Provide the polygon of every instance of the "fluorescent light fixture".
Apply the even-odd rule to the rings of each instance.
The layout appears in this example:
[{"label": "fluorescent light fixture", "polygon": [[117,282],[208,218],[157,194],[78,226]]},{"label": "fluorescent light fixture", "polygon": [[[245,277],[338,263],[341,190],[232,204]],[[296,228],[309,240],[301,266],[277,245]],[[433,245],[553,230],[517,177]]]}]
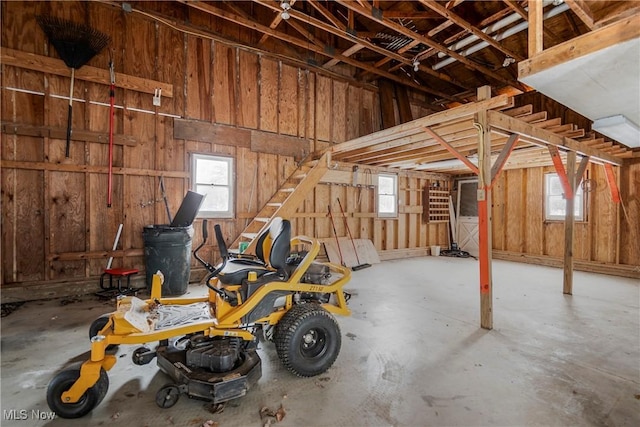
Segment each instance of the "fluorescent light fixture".
[{"label": "fluorescent light fixture", "polygon": [[640,128],[635,124],[622,115],[617,115],[609,117],[601,118],[594,121],[592,129],[621,143],[631,148],[640,147]]}]

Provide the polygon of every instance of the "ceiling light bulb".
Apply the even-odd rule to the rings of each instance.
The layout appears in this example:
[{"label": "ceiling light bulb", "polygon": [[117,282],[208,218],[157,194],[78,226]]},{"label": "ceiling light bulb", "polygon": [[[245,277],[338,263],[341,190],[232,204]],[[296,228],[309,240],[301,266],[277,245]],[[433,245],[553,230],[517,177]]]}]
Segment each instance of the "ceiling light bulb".
[{"label": "ceiling light bulb", "polygon": [[418,60],[414,60],[413,64],[413,68],[415,72],[419,71],[420,62]]},{"label": "ceiling light bulb", "polygon": [[281,13],[281,18],[285,20],[287,20],[290,18],[290,14],[289,11],[291,8],[291,6],[288,0],[284,0],[286,1],[282,1],[280,5],[283,10]]},{"label": "ceiling light bulb", "polygon": [[553,0],[552,4],[554,5],[552,6],[558,6],[564,3],[564,0]]}]

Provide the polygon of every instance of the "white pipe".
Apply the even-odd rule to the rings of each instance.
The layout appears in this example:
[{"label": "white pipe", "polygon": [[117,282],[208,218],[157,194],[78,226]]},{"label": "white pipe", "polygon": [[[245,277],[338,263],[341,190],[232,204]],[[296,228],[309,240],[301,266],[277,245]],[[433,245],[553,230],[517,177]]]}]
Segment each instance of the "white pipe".
[{"label": "white pipe", "polygon": [[[123,224],[120,224],[115,238],[113,246],[112,251],[116,251],[117,247],[121,234],[123,228]],[[110,269],[112,265],[113,259],[113,257],[109,257],[106,269]]]},{"label": "white pipe", "polygon": [[[508,37],[524,30],[528,28],[528,21],[524,21],[509,29],[504,32],[493,37],[495,41],[500,41]],[[483,41],[465,50],[457,53],[463,56],[467,56],[478,51],[483,49],[489,45],[489,43]],[[568,10],[569,6],[563,3],[543,15],[544,20],[553,17]],[[450,57],[436,64],[432,68],[433,70],[437,70],[457,61],[455,58]]]},{"label": "white pipe", "polygon": [[[519,13],[514,13],[488,26],[481,30],[483,32],[490,35],[500,30],[505,27],[522,19]],[[467,37],[449,46],[447,48],[454,51],[458,51],[464,47],[479,39],[479,37],[473,34],[472,34]],[[544,0],[543,7],[545,7],[553,3],[554,0]],[[448,56],[443,52],[438,52],[438,57],[441,58]],[[524,9],[528,11],[528,7]]]}]

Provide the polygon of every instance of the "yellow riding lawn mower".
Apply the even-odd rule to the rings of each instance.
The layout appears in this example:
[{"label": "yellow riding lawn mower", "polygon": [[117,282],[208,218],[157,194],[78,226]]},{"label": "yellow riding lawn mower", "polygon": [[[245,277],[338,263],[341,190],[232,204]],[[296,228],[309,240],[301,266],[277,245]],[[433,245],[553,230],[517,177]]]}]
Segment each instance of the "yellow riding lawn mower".
[{"label": "yellow riding lawn mower", "polygon": [[258,335],[262,334],[266,340],[274,342],[279,357],[284,366],[295,375],[309,377],[325,373],[332,365],[340,352],[341,336],[339,325],[332,314],[351,315],[347,305],[348,295],[342,288],[350,279],[350,269],[333,264],[315,261],[320,248],[318,240],[303,236],[291,237],[291,226],[289,221],[277,217],[257,239],[255,255],[229,255],[219,225],[214,227],[223,262],[215,267],[197,256],[207,239],[207,223],[203,221],[203,242],[194,252],[194,256],[209,272],[206,281],[208,296],[199,298],[161,298],[162,274],[154,274],[150,299],[144,300],[130,296],[118,298],[116,311],[96,319],[90,326],[91,350],[89,360],[60,372],[50,382],[47,391],[48,406],[61,418],[76,418],[84,416],[96,407],[107,393],[109,382],[107,373],[116,363],[115,348],[121,344],[142,344],[159,342],[155,349],[144,346],[137,348],[132,355],[134,364],[145,365],[157,357],[157,365],[174,381],[160,389],[156,395],[156,403],[164,409],[175,405],[181,394],[210,401],[215,404],[243,396],[261,376],[261,360],[257,353]]}]

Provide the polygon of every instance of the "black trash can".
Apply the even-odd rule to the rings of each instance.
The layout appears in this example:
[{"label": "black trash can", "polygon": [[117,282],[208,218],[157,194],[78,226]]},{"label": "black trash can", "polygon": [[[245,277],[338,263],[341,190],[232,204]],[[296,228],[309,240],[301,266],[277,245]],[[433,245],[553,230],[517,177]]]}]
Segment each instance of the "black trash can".
[{"label": "black trash can", "polygon": [[159,270],[164,274],[164,282],[162,286],[162,296],[174,296],[186,294],[189,281],[193,230],[193,226],[183,227],[172,227],[168,225],[149,225],[144,227],[143,233],[147,289],[151,289],[153,275]]}]

